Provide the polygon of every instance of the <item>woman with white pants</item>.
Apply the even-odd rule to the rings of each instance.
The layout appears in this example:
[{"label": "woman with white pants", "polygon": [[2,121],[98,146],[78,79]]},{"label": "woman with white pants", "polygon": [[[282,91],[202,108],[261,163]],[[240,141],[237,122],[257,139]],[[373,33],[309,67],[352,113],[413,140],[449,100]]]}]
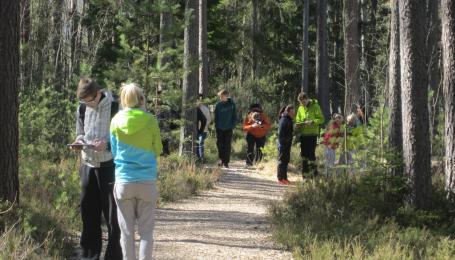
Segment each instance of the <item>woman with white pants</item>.
[{"label": "woman with white pants", "polygon": [[157,119],[145,110],[145,97],[142,89],[137,84],[133,83],[122,86],[120,95],[123,109],[112,118],[110,129],[111,135],[111,148],[115,164],[115,178],[114,195],[118,209],[118,220],[121,231],[121,243],[124,260],[136,259],[135,238],[135,223],[137,222],[140,239],[139,260],[152,259],[154,216],[158,194],[156,185],[157,175],[157,159],[162,151],[162,145]]}]

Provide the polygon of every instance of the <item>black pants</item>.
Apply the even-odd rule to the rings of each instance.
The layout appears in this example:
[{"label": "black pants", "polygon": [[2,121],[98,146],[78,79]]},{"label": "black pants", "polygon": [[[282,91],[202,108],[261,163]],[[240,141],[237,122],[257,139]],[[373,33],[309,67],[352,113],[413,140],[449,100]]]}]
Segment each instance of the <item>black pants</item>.
[{"label": "black pants", "polygon": [[287,176],[288,164],[290,160],[290,155],[292,143],[291,142],[289,143],[285,143],[281,144],[281,142],[278,146],[279,155],[278,157],[277,176],[278,180],[287,179]]},{"label": "black pants", "polygon": [[319,173],[317,172],[316,157],[315,153],[317,142],[317,136],[302,136],[300,137],[301,147],[302,167],[302,173],[313,173],[311,174],[316,175]]},{"label": "black pants", "polygon": [[84,165],[80,166],[81,190],[81,205],[82,229],[80,242],[82,249],[82,259],[99,259],[101,254],[102,240],[101,218],[103,214],[107,225],[108,237],[108,242],[105,254],[105,259],[122,259],[122,252],[120,244],[120,231],[117,218],[117,209],[113,195],[113,187],[115,180],[115,169],[113,161],[102,163],[100,168],[95,168]]},{"label": "black pants", "polygon": [[266,139],[265,135],[264,137],[256,137],[248,133],[246,136],[247,146],[247,154],[246,163],[249,165],[253,165],[254,162],[258,162],[262,160],[263,155],[261,150],[265,145]]},{"label": "black pants", "polygon": [[230,162],[231,144],[233,131],[232,129],[228,130],[226,130],[216,129],[217,141],[218,154],[219,158],[224,165],[226,165]]}]

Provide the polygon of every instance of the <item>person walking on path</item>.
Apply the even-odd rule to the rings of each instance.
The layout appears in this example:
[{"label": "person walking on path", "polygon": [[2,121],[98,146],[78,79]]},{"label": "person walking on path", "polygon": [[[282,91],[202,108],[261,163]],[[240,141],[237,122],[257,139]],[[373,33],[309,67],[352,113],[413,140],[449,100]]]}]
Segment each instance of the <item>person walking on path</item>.
[{"label": "person walking on path", "polygon": [[301,149],[302,165],[302,174],[307,173],[311,173],[314,177],[318,174],[316,162],[316,157],[315,152],[317,143],[317,139],[319,135],[320,125],[324,123],[324,117],[321,110],[317,100],[313,99],[310,99],[306,93],[303,92],[298,95],[298,100],[300,104],[297,111],[296,118],[296,127],[300,136]]},{"label": "person walking on path", "polygon": [[343,115],[336,113],[332,114],[332,119],[327,125],[325,131],[323,135],[323,142],[322,142],[325,146],[324,156],[325,158],[325,174],[328,175],[329,169],[335,165],[336,157],[335,150],[338,148],[343,137],[342,131],[341,129],[343,121]]},{"label": "person walking on path", "polygon": [[115,177],[114,196],[118,206],[118,219],[121,231],[121,243],[124,260],[136,259],[135,240],[135,223],[137,223],[140,237],[139,259],[143,260],[152,259],[154,217],[158,194],[156,182],[158,174],[157,165],[157,159],[162,151],[162,144],[157,119],[145,110],[145,97],[142,89],[136,83],[124,85],[121,89],[121,103],[124,108],[113,119],[110,126],[112,151],[115,162]]},{"label": "person walking on path", "polygon": [[209,125],[211,122],[211,116],[209,108],[203,103],[202,98],[202,94],[199,98],[197,110],[198,135],[198,141],[197,154],[198,160],[200,163],[204,163],[204,149],[205,139],[207,138]]},{"label": "person walking on path", "polygon": [[247,115],[244,121],[243,125],[243,129],[246,133],[247,148],[247,152],[246,165],[251,167],[256,161],[256,163],[262,160],[262,149],[265,145],[267,132],[271,127],[269,120],[263,112],[262,107],[258,104],[252,104],[250,107],[250,111]]},{"label": "person walking on path", "polygon": [[236,110],[236,106],[233,100],[229,96],[229,92],[223,88],[218,94],[220,101],[216,104],[215,109],[215,126],[216,130],[217,142],[218,154],[220,161],[218,165],[221,166],[229,167],[231,148],[231,144],[234,127],[235,128],[237,120]]},{"label": "person walking on path", "polygon": [[287,185],[289,183],[287,175],[288,165],[290,159],[290,155],[292,143],[293,133],[293,120],[295,116],[295,108],[291,105],[282,108],[279,113],[279,118],[278,141],[278,149],[279,153],[277,171],[277,176],[279,183]]},{"label": "person walking on path", "polygon": [[101,219],[103,214],[106,222],[108,234],[108,241],[104,259],[122,259],[122,253],[120,243],[120,231],[117,218],[117,209],[113,194],[113,185],[115,180],[114,171],[114,163],[110,147],[109,138],[109,126],[114,105],[114,100],[112,96],[108,91],[102,90],[100,86],[92,79],[84,78],[79,81],[77,89],[77,96],[80,100],[80,105],[77,110],[76,139],[70,147],[74,150],[81,151],[82,157],[80,169],[81,187],[81,194],[80,209],[82,221],[82,228],[80,242],[82,248],[81,259],[100,259],[102,244],[102,238]]}]

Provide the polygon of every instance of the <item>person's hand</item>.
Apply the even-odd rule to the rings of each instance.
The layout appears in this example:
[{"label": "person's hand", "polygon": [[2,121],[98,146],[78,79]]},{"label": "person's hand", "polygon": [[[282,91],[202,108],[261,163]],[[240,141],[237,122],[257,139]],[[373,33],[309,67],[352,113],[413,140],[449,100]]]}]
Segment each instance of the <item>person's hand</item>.
[{"label": "person's hand", "polygon": [[[81,149],[82,151],[82,146],[69,146],[72,151],[79,152]],[[85,143],[81,140],[76,140],[71,144],[83,144]]]},{"label": "person's hand", "polygon": [[98,152],[103,151],[107,149],[107,145],[106,141],[97,139],[92,143],[94,147],[93,149]]},{"label": "person's hand", "polygon": [[254,123],[251,125],[252,128],[256,128],[260,126],[256,123]]},{"label": "person's hand", "polygon": [[313,124],[313,121],[311,120],[306,120],[306,122],[305,120],[303,124],[305,125],[309,125]]}]

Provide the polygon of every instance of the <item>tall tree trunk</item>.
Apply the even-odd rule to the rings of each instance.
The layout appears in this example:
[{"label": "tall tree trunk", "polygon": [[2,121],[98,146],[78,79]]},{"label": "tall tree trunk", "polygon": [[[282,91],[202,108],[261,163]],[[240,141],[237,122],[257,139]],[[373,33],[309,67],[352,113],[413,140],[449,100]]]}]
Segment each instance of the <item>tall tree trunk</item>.
[{"label": "tall tree trunk", "polygon": [[[170,57],[165,54],[166,48],[171,47],[172,43],[169,36],[169,31],[173,23],[173,19],[172,14],[170,9],[172,4],[173,4],[173,0],[171,1],[163,1],[165,6],[163,7],[164,9],[160,14],[160,27],[159,48],[160,56],[158,61],[161,73],[164,74],[163,68],[165,68],[167,63],[170,61]],[[166,80],[160,79],[158,83],[158,87],[157,92],[160,93],[166,88],[165,84]]]},{"label": "tall tree trunk", "polygon": [[2,80],[2,95],[0,95],[0,135],[2,139],[0,143],[0,200],[18,201],[19,195],[18,166],[18,111],[19,107],[18,98],[19,65],[20,24],[20,2],[16,0],[4,0],[0,2],[0,30],[3,34],[0,38],[0,76]]},{"label": "tall tree trunk", "polygon": [[428,58],[427,58],[429,81],[429,90],[432,90],[433,95],[429,104],[430,118],[430,127],[432,135],[437,135],[437,129],[438,121],[437,119],[439,111],[439,104],[438,100],[440,100],[439,90],[441,78],[440,77],[440,47],[439,45],[441,37],[439,14],[439,1],[431,0],[427,0],[428,4],[427,11],[428,15],[427,20],[428,18],[428,40],[427,44]]},{"label": "tall tree trunk", "polygon": [[199,42],[198,46],[199,58],[199,93],[207,95],[208,85],[208,67],[207,44],[207,0],[199,0]]},{"label": "tall tree trunk", "polygon": [[345,78],[346,94],[347,98],[344,111],[346,115],[352,112],[352,105],[359,102],[361,97],[360,78],[360,46],[359,23],[359,4],[358,0],[344,0],[344,35],[345,57]]},{"label": "tall tree trunk", "polygon": [[408,177],[411,189],[411,193],[409,199],[412,204],[418,208],[425,208],[428,206],[431,193],[431,175],[430,152],[429,127],[429,120],[427,104],[427,94],[428,78],[427,76],[425,43],[426,33],[422,28],[425,28],[425,0],[400,0],[399,4],[400,30],[400,56],[402,96],[403,152],[405,173]]},{"label": "tall tree trunk", "polygon": [[20,86],[21,90],[25,93],[30,90],[31,77],[32,59],[32,54],[30,50],[31,46],[30,45],[31,24],[30,7],[30,0],[21,0],[20,23],[21,32],[20,35],[22,48],[21,49],[21,59],[20,61],[21,65],[20,74]]},{"label": "tall tree trunk", "polygon": [[[255,79],[257,70],[257,45],[256,47],[258,28],[258,0],[252,0],[252,23],[251,36],[252,56],[252,65],[251,76],[253,80]],[[255,85],[252,86],[255,88]]]},{"label": "tall tree trunk", "polygon": [[184,69],[183,84],[182,105],[184,124],[181,129],[180,142],[180,155],[190,155],[196,153],[197,127],[196,101],[197,99],[199,84],[198,80],[199,78],[197,66],[198,56],[198,1],[192,0],[185,0],[185,7],[186,25],[184,35]]},{"label": "tall tree trunk", "polygon": [[400,66],[400,58],[399,11],[398,1],[391,1],[391,17],[390,36],[389,59],[389,66],[388,89],[389,95],[388,105],[390,113],[389,116],[389,121],[388,136],[390,148],[400,157],[396,160],[400,165],[393,169],[394,174],[402,174],[403,168],[401,167],[402,159],[402,124],[401,101],[401,89]]},{"label": "tall tree trunk", "polygon": [[317,44],[316,71],[316,90],[319,101],[321,105],[322,110],[326,120],[330,118],[329,91],[330,87],[329,74],[329,65],[327,45],[327,0],[319,0],[318,3],[317,33]]},{"label": "tall tree trunk", "polygon": [[455,191],[455,0],[442,0],[442,34],[443,68],[444,73],[443,80],[443,86],[445,105],[445,139],[446,137],[445,162],[446,189],[450,192],[452,198]]},{"label": "tall tree trunk", "polygon": [[307,93],[308,93],[309,89],[308,82],[309,56],[308,52],[309,50],[308,28],[309,26],[309,4],[310,0],[303,0],[303,11],[302,9],[303,15],[303,27],[302,25],[303,30],[302,55],[302,82],[301,91]]},{"label": "tall tree trunk", "polygon": [[59,92],[63,89],[62,86],[64,78],[63,73],[63,37],[62,32],[63,0],[54,0],[53,13],[52,17],[53,23],[52,46],[53,52],[54,50],[52,64],[54,68],[53,83],[55,90]]}]

